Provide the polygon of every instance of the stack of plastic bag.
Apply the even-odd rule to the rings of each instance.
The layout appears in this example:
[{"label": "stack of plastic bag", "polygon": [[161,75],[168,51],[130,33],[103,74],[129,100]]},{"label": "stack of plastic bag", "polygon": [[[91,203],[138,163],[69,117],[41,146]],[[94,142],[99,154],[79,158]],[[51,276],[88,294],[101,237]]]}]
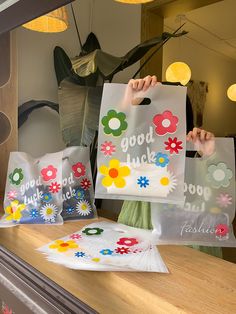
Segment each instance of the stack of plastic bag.
[{"label": "stack of plastic bag", "polygon": [[168,270],[161,257],[155,245],[152,244],[152,237],[150,231],[143,230],[126,226],[121,224],[106,222],[98,222],[87,225],[77,232],[51,242],[40,248],[38,250],[46,255],[48,260],[72,269],[103,271],[136,271],[157,272],[168,273]]}]

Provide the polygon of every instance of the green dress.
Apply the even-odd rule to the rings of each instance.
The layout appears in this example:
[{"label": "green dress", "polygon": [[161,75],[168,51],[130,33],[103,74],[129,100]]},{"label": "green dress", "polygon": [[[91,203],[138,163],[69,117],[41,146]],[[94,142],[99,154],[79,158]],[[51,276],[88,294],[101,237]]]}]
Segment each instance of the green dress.
[{"label": "green dress", "polygon": [[[120,214],[118,218],[118,222],[124,224],[134,227],[139,228],[152,230],[153,228],[151,220],[151,207],[149,202],[133,201],[124,201]],[[189,247],[196,249],[200,251],[217,257],[222,258],[222,251],[220,247],[211,247],[205,246],[193,245]]]}]

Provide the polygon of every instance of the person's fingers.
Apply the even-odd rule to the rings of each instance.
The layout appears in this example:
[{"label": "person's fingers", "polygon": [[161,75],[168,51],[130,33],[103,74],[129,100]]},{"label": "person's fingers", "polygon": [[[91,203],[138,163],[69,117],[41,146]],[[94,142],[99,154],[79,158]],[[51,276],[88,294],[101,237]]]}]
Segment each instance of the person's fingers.
[{"label": "person's fingers", "polygon": [[214,134],[210,132],[207,132],[206,136],[206,140],[210,140],[214,138]]},{"label": "person's fingers", "polygon": [[146,76],[143,80],[144,80],[143,91],[145,91],[149,88],[152,83],[152,77],[150,75]]},{"label": "person's fingers", "polygon": [[157,78],[155,75],[153,77],[152,75],[151,85],[154,86],[158,83]]},{"label": "person's fingers", "polygon": [[199,133],[200,139],[200,141],[203,142],[207,139],[206,138],[207,132],[205,130],[201,130],[200,135]]},{"label": "person's fingers", "polygon": [[132,79],[130,79],[128,83],[128,86],[134,89],[137,87],[135,87],[136,85],[136,80]]},{"label": "person's fingers", "polygon": [[192,131],[192,140],[195,141],[197,139],[198,135],[201,131],[201,129],[194,127]]},{"label": "person's fingers", "polygon": [[188,132],[187,136],[186,137],[187,142],[188,141],[192,141],[192,131]]},{"label": "person's fingers", "polygon": [[138,79],[137,82],[138,82],[137,86],[137,90],[139,91],[142,90],[145,83],[145,80],[143,79]]}]

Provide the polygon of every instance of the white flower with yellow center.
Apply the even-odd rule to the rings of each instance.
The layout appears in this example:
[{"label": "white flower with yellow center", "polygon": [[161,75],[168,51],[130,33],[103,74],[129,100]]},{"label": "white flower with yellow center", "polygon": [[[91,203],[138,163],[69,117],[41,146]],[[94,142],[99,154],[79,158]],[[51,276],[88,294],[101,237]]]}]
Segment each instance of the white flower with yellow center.
[{"label": "white flower with yellow center", "polygon": [[159,183],[163,190],[164,188],[168,194],[173,191],[176,187],[177,183],[177,181],[174,175],[168,171],[162,175],[159,180]]},{"label": "white flower with yellow center", "polygon": [[89,214],[92,210],[92,209],[88,201],[84,200],[80,201],[79,201],[76,206],[76,210],[80,215],[84,216],[89,215]]},{"label": "white flower with yellow center", "polygon": [[55,222],[55,217],[57,213],[57,207],[53,204],[47,204],[41,207],[43,208],[40,210],[40,214],[43,219],[47,222]]}]

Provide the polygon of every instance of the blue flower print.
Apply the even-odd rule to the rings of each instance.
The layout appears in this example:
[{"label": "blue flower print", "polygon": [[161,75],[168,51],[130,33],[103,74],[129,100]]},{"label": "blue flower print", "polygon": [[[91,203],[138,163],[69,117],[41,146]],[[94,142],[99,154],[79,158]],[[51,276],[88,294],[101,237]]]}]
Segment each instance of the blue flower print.
[{"label": "blue flower print", "polygon": [[36,209],[32,209],[31,208],[30,213],[31,218],[37,218],[39,215],[38,211]]},{"label": "blue flower print", "polygon": [[157,153],[155,157],[156,159],[156,163],[155,161],[156,166],[164,167],[168,165],[169,163],[169,159],[167,154],[164,154],[159,152],[160,153]]},{"label": "blue flower print", "polygon": [[137,181],[137,183],[142,189],[143,187],[146,188],[149,184],[149,179],[146,179],[148,178],[144,176],[140,176]]},{"label": "blue flower print", "polygon": [[74,212],[74,208],[71,206],[69,207],[67,207],[66,210],[67,214],[72,214]]},{"label": "blue flower print", "polygon": [[85,253],[83,252],[76,252],[75,255],[77,257],[84,257],[85,255]]},{"label": "blue flower print", "polygon": [[99,252],[103,255],[112,255],[113,251],[109,249],[104,249]]},{"label": "blue flower print", "polygon": [[85,194],[83,189],[82,188],[78,188],[75,192],[75,197],[77,200],[82,199],[84,198],[84,194]]},{"label": "blue flower print", "polygon": [[51,193],[44,193],[41,198],[42,198],[43,201],[47,203],[51,201],[52,200],[52,196]]}]

